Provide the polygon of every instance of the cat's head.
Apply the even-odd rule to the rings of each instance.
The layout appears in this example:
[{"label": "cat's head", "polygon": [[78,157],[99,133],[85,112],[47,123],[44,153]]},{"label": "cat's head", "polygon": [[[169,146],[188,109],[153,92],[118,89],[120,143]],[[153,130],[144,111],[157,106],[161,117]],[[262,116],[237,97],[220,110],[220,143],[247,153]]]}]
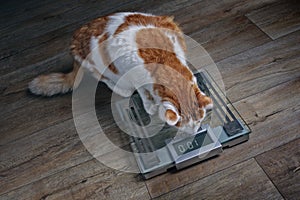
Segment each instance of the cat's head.
[{"label": "cat's head", "polygon": [[201,92],[199,88],[194,84],[189,92],[184,92],[184,95],[179,95],[181,99],[180,99],[174,95],[172,96],[169,95],[167,98],[163,99],[161,106],[160,104],[159,112],[160,118],[165,121],[168,125],[177,127],[180,130],[187,133],[193,134],[197,132],[201,125],[201,123],[205,117],[206,113],[206,110],[213,108],[213,103],[210,97],[206,96],[205,94]]}]

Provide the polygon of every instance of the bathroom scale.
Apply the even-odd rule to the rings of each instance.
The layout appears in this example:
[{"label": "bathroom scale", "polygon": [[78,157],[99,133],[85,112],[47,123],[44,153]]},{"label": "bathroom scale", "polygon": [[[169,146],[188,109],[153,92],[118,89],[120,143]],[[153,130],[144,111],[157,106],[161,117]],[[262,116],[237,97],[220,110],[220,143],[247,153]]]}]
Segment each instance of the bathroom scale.
[{"label": "bathroom scale", "polygon": [[[116,102],[116,107],[121,120],[122,126],[126,133],[130,133],[130,145],[133,152],[139,169],[142,176],[147,179],[169,171],[179,170],[195,164],[218,155],[222,153],[224,149],[239,144],[248,140],[249,136],[250,130],[236,110],[206,71],[202,71],[195,74],[200,90],[213,99],[213,108],[207,112],[206,116],[199,130],[193,135],[178,131],[175,127],[172,127],[161,121],[158,116],[150,116],[144,109],[142,101],[140,97],[137,93],[133,95],[128,99],[123,99]],[[156,130],[159,126],[159,131]]]}]

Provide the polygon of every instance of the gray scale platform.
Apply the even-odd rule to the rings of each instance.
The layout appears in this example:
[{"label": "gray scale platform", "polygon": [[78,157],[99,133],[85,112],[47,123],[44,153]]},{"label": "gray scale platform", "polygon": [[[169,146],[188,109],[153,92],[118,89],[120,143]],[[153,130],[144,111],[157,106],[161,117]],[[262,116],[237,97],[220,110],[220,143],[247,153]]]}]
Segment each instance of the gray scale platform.
[{"label": "gray scale platform", "polygon": [[[157,117],[149,116],[145,111],[141,99],[137,93],[130,98],[128,106],[128,100],[120,100],[116,104],[119,114],[127,130],[134,134],[131,138],[131,147],[135,155],[138,166],[143,177],[147,179],[173,169],[178,170],[189,166],[204,160],[220,154],[224,148],[236,145],[248,140],[249,136],[250,130],[241,117],[216,84],[211,78],[207,72],[203,71],[195,74],[199,86],[202,91],[212,98],[214,105],[213,109],[207,112],[207,115],[203,122],[201,127],[195,135],[190,135],[183,133],[179,133],[176,128],[164,125],[160,132],[152,136],[150,131],[155,129],[156,119],[158,124],[162,123]],[[151,127],[149,125],[151,121]]]}]

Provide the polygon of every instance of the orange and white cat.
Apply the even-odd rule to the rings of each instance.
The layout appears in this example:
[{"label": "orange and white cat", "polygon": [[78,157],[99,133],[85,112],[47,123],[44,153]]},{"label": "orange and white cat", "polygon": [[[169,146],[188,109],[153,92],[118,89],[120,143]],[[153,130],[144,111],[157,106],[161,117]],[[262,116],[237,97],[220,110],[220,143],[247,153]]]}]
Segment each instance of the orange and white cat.
[{"label": "orange and white cat", "polygon": [[96,19],[85,25],[75,32],[71,46],[71,51],[74,58],[74,66],[73,71],[67,74],[57,73],[39,76],[29,83],[29,88],[32,93],[39,95],[50,96],[61,93],[65,93],[77,87],[73,85],[80,66],[87,71],[91,72],[94,77],[103,82],[110,88],[119,95],[129,97],[136,89],[141,96],[146,111],[152,115],[158,111],[160,118],[172,126],[176,126],[183,131],[190,133],[194,133],[199,129],[201,122],[205,117],[206,109],[212,108],[212,100],[200,91],[192,72],[188,67],[185,57],[186,47],[182,32],[178,26],[173,20],[173,17],[163,16],[155,16],[150,14],[127,12],[113,14]]}]

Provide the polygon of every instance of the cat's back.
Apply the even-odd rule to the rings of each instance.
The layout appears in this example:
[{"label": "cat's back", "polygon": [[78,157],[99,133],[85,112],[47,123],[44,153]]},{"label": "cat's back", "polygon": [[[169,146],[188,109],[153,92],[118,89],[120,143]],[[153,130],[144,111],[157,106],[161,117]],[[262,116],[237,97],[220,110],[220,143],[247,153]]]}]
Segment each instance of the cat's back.
[{"label": "cat's back", "polygon": [[134,12],[120,12],[116,13],[95,19],[80,28],[74,33],[71,45],[71,51],[75,58],[85,59],[94,48],[99,45],[105,41],[107,41],[106,44],[111,45],[112,53],[114,53],[116,48],[121,48],[126,46],[131,48],[132,51],[136,47],[135,42],[135,34],[142,29],[149,28],[156,28],[165,29],[177,32],[182,32],[177,25],[173,20],[173,17],[165,16],[157,16],[150,14]]},{"label": "cat's back", "polygon": [[128,16],[138,16],[136,15],[143,16],[149,16],[149,14],[140,13],[138,14],[134,12],[120,12],[97,18],[86,24],[82,26],[74,32],[71,44],[71,50],[72,54],[76,57],[80,57],[81,59],[85,59],[92,50],[92,39],[96,38],[102,42],[108,39],[113,36],[117,36],[116,31],[118,28],[118,33],[120,33],[120,30],[124,28],[126,23],[128,25],[126,18]]}]

